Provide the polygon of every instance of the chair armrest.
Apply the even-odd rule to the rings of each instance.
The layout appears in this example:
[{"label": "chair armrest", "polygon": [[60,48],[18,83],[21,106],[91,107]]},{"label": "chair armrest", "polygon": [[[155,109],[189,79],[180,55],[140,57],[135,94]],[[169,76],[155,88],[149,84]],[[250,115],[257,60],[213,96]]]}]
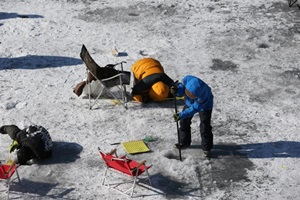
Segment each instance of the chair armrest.
[{"label": "chair armrest", "polygon": [[104,82],[107,81],[111,80],[120,76],[121,76],[125,75],[122,73],[120,73],[116,75],[108,78],[102,79],[100,80]]},{"label": "chair armrest", "polygon": [[126,159],[122,158],[111,158],[111,161],[115,161],[115,160],[119,161],[123,161],[126,162],[128,160],[125,158]]},{"label": "chair armrest", "polygon": [[114,149],[113,149],[107,154],[111,155],[115,154],[117,150],[116,148]]}]

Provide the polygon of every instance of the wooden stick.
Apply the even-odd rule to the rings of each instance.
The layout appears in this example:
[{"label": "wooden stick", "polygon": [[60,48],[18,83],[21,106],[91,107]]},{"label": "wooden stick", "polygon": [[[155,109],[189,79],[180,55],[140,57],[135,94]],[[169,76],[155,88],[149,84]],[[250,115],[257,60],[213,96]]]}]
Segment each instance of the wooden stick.
[{"label": "wooden stick", "polygon": [[117,150],[116,148],[113,149],[107,154],[111,155],[115,154]]},{"label": "wooden stick", "polygon": [[146,160],[144,160],[140,163],[136,166],[136,167],[129,171],[133,172],[138,169],[140,169],[138,168],[146,163]]}]

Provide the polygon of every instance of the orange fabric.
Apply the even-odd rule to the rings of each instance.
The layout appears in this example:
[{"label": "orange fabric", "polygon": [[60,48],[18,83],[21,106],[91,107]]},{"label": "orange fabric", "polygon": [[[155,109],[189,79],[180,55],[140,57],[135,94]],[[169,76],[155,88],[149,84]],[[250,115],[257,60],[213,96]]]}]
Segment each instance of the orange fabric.
[{"label": "orange fabric", "polygon": [[132,71],[134,75],[137,80],[140,80],[152,74],[159,73],[164,73],[164,70],[160,62],[152,58],[146,58],[142,59],[133,64],[132,68],[131,66],[131,71]]},{"label": "orange fabric", "polygon": [[150,98],[154,100],[155,101],[163,101],[168,97],[169,93],[169,87],[165,84],[162,82],[158,82],[153,85],[152,86],[149,92],[149,94]]},{"label": "orange fabric", "polygon": [[133,98],[133,100],[140,102],[142,102],[142,95],[134,95]]}]

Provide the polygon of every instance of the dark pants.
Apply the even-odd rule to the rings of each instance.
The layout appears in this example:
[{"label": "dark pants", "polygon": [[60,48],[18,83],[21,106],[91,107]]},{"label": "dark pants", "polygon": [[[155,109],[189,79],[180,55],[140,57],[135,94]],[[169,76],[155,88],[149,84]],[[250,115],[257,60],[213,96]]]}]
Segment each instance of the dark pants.
[{"label": "dark pants", "polygon": [[19,143],[22,139],[26,138],[25,132],[24,134],[17,134],[22,131],[23,130],[21,130],[15,125],[5,125],[1,127],[1,133],[4,134],[8,134],[12,140],[17,140]]},{"label": "dark pants", "polygon": [[[201,111],[200,113],[199,111],[200,121],[200,129],[201,143],[203,151],[209,151],[212,149],[213,145],[213,136],[212,132],[211,119],[212,111]],[[191,123],[192,118],[187,118],[180,120],[180,128],[179,132],[180,138],[180,144],[185,145],[189,146],[191,143],[191,127],[192,121]],[[184,109],[186,108],[185,106]]]}]

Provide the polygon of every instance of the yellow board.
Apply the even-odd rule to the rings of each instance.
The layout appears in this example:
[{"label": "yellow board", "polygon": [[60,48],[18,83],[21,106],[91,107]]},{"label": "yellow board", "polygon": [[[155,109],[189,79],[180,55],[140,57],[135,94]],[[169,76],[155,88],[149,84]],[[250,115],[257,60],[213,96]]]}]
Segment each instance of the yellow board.
[{"label": "yellow board", "polygon": [[143,140],[136,140],[138,141],[133,141],[125,142],[121,143],[126,152],[130,154],[141,153],[145,152],[149,152],[150,150],[146,145]]}]

